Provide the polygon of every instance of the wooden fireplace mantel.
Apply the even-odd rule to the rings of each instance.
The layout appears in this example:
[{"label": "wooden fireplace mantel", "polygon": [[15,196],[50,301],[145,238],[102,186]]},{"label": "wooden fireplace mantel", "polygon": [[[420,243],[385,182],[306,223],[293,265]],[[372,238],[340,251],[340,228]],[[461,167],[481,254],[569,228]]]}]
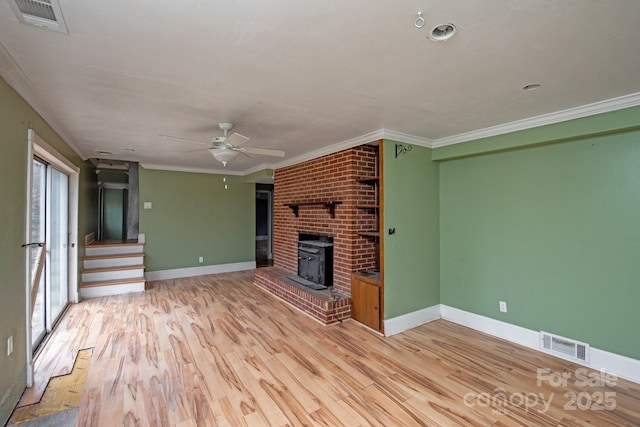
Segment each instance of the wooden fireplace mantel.
[{"label": "wooden fireplace mantel", "polygon": [[344,203],[341,201],[306,201],[304,202],[296,202],[285,204],[285,205],[292,209],[293,212],[296,218],[299,214],[299,207],[302,206],[321,205],[328,209],[331,218],[335,218],[335,206]]}]

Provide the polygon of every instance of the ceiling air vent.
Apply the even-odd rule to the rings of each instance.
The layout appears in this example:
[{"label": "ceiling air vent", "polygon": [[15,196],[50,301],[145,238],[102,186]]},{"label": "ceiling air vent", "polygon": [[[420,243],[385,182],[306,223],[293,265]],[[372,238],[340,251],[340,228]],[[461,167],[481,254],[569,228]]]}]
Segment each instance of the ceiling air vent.
[{"label": "ceiling air vent", "polygon": [[22,23],[46,29],[64,33],[68,32],[59,4],[57,0],[9,0],[9,3],[17,17]]}]

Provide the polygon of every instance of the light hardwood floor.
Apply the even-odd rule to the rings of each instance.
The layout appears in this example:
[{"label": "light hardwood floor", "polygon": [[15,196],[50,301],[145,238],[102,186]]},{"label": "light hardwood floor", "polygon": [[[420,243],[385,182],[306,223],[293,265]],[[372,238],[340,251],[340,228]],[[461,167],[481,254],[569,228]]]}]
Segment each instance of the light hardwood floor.
[{"label": "light hardwood floor", "polygon": [[[583,374],[579,366],[440,320],[386,339],[351,320],[327,328],[253,285],[251,271],[154,282],[145,293],[99,298],[82,302],[69,310],[49,344],[66,359],[77,348],[95,347],[81,402],[78,425],[175,426],[203,425],[290,426],[306,425],[345,426],[372,425],[395,426],[427,425],[432,426],[603,426],[640,425],[640,385],[618,379],[616,386],[579,385]],[[55,365],[55,351],[44,351],[39,366]],[[569,375],[565,385],[554,384],[555,374]],[[537,369],[550,369],[538,379]]]}]

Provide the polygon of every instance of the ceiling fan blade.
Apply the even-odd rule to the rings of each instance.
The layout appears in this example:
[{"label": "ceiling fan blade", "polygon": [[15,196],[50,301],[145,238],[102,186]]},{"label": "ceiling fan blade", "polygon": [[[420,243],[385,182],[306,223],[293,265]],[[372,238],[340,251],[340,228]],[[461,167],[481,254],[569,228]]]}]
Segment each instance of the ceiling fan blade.
[{"label": "ceiling fan blade", "polygon": [[229,136],[228,136],[224,142],[225,144],[229,144],[235,147],[237,147],[241,146],[250,140],[250,138],[244,136],[237,133],[234,133]]},{"label": "ceiling fan blade", "polygon": [[161,137],[179,140],[187,142],[194,143],[206,146],[206,147],[210,147],[212,145],[209,143],[207,143],[179,137],[168,135],[162,134],[158,135]]},{"label": "ceiling fan blade", "polygon": [[267,149],[252,147],[243,147],[242,150],[243,151],[247,153],[261,155],[280,157],[284,157],[285,153],[284,151],[279,150]]},{"label": "ceiling fan blade", "polygon": [[176,153],[189,153],[205,151],[208,149],[204,147],[202,148],[201,148],[190,150],[173,150],[169,152]]}]

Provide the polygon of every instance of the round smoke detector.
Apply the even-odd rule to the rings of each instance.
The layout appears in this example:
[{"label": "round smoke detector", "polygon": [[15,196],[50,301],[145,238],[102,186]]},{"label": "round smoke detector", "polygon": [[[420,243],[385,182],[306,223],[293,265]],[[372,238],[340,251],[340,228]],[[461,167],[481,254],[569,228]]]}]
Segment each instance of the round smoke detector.
[{"label": "round smoke detector", "polygon": [[457,29],[456,25],[449,23],[441,24],[434,27],[431,31],[428,37],[433,41],[441,42],[442,41],[446,41],[450,39],[456,33]]}]

